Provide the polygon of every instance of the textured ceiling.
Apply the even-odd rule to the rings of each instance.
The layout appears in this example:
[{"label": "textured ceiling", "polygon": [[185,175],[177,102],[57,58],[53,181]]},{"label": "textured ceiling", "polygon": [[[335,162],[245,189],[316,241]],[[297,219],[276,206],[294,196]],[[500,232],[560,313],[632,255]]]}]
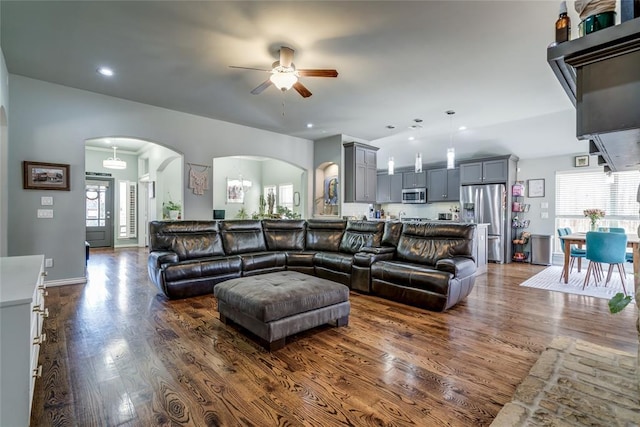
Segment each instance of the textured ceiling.
[{"label": "textured ceiling", "polygon": [[[81,89],[313,140],[338,133],[368,140],[381,148],[381,158],[393,154],[397,165],[412,165],[415,151],[422,151],[425,162],[443,160],[453,127],[466,125],[468,130],[455,132],[454,143],[459,157],[512,153],[525,158],[584,152],[586,144],[575,139],[575,111],[546,62],[546,47],[553,40],[558,1],[358,1],[294,2],[84,1],[1,1],[1,44],[9,72]],[[265,72],[231,69],[228,65],[269,68],[282,44],[294,48],[297,68],[336,68],[339,72],[338,79],[305,77],[301,80],[314,95],[305,100],[292,90],[282,94],[272,86],[258,96],[249,92],[269,76]],[[112,67],[116,74],[108,80],[94,71],[103,64]],[[451,108],[457,112],[453,124],[444,112]],[[415,118],[423,119],[422,128],[411,130]]]}]

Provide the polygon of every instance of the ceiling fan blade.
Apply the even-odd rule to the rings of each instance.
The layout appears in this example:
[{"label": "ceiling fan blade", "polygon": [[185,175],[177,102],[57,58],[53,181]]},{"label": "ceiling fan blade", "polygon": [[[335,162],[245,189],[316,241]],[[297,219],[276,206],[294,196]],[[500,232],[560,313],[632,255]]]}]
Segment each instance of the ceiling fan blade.
[{"label": "ceiling fan blade", "polygon": [[251,93],[255,95],[262,93],[265,89],[272,85],[272,83],[270,79],[268,79],[252,90]]},{"label": "ceiling fan blade", "polygon": [[297,71],[300,76],[311,77],[338,77],[338,72],[334,69],[299,69]]},{"label": "ceiling fan blade", "polygon": [[294,51],[293,49],[283,46],[280,49],[280,56],[279,63],[280,61],[280,66],[285,67],[287,68],[292,66]]},{"label": "ceiling fan blade", "polygon": [[298,81],[293,86],[293,87],[302,97],[306,98],[311,96],[312,94],[303,84]]},{"label": "ceiling fan blade", "polygon": [[229,68],[239,69],[254,70],[259,71],[270,72],[271,70],[262,69],[249,67],[235,66],[229,66]]}]

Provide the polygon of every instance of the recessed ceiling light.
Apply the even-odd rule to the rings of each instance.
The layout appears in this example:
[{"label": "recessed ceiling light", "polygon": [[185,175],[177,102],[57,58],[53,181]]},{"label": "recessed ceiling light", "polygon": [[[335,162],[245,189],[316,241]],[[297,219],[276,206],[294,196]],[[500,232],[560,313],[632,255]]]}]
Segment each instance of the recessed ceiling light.
[{"label": "recessed ceiling light", "polygon": [[416,123],[420,123],[423,122],[423,119],[418,118],[414,119],[415,124]]},{"label": "recessed ceiling light", "polygon": [[467,127],[463,125],[459,127],[458,130],[462,131],[467,129]]},{"label": "recessed ceiling light", "polygon": [[420,125],[416,125],[418,124],[409,126],[410,129],[418,129],[423,127]]},{"label": "recessed ceiling light", "polygon": [[306,126],[308,128],[313,128],[313,123],[307,123]]},{"label": "recessed ceiling light", "polygon": [[407,138],[409,139],[407,140],[411,141],[415,140],[415,137],[413,136],[411,136]]},{"label": "recessed ceiling light", "polygon": [[396,126],[394,125],[387,125],[386,128],[389,129],[395,129]]},{"label": "recessed ceiling light", "polygon": [[114,75],[114,71],[110,68],[106,67],[99,67],[96,71],[100,74],[104,76],[110,77]]}]

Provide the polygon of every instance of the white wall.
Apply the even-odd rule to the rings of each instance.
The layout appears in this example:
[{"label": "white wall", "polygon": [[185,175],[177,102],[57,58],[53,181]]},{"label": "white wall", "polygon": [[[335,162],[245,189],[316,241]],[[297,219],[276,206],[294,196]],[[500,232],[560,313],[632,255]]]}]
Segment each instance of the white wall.
[{"label": "white wall", "polygon": [[278,160],[265,160],[262,165],[262,186],[285,184],[293,184],[293,192],[299,192],[301,195],[301,205],[293,207],[292,211],[300,214],[304,219],[306,210],[305,208],[306,194],[306,173],[298,167],[286,163]]},{"label": "white wall", "polygon": [[[313,165],[313,145],[311,141],[169,110],[53,84],[16,75],[9,75],[9,93],[11,100],[8,166],[9,198],[11,202],[8,211],[8,255],[42,254],[55,258],[54,268],[49,271],[49,279],[69,282],[84,280],[84,200],[85,140],[105,136],[118,136],[136,138],[157,142],[182,154],[185,162],[208,163],[212,158],[236,155],[272,156],[276,149],[280,158],[309,171]],[[70,192],[58,191],[57,199],[61,202],[55,206],[53,219],[36,219],[41,195],[51,195],[52,191],[22,190],[21,164],[23,160],[46,161],[70,164]],[[212,217],[211,198],[184,192],[184,218],[189,219],[208,219]]]},{"label": "white wall", "polygon": [[8,111],[9,107],[8,100],[8,81],[9,75],[6,66],[4,56],[0,48],[0,256],[6,256],[8,253],[7,249],[8,223],[8,199],[9,195],[8,172]]}]

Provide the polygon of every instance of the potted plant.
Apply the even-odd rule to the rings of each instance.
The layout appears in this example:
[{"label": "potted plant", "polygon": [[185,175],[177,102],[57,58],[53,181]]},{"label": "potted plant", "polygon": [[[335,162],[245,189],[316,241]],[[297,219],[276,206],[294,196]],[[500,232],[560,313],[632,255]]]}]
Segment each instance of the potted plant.
[{"label": "potted plant", "polygon": [[163,204],[163,206],[167,213],[168,218],[174,220],[179,219],[181,211],[181,204],[170,200],[169,201]]}]

